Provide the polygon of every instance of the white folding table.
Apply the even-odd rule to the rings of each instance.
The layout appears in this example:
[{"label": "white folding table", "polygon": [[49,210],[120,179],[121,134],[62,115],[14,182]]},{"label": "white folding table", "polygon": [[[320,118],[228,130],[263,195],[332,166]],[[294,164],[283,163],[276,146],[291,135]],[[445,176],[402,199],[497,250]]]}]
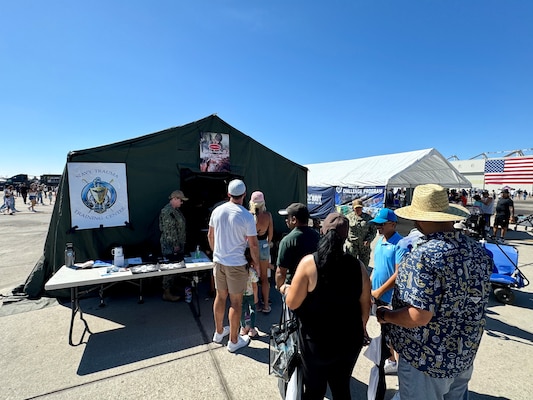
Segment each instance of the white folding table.
[{"label": "white folding table", "polygon": [[[108,272],[106,267],[83,269],[72,269],[63,265],[46,283],[44,288],[48,291],[62,289],[70,289],[71,293],[71,317],[69,333],[69,344],[74,346],[72,335],[75,316],[79,312],[81,321],[84,323],[84,329],[80,341],[77,345],[81,344],[84,336],[86,332],[92,334],[84,317],[79,303],[80,297],[98,288],[99,288],[101,305],[103,305],[103,291],[110,286],[121,281],[128,281],[133,282],[139,279],[140,293],[139,303],[143,303],[142,292],[142,280],[146,278],[157,277],[176,274],[192,274],[191,285],[193,287],[196,298],[197,308],[197,314],[200,315],[200,309],[199,300],[197,292],[198,276],[198,272],[213,269],[213,262],[207,258],[204,253],[201,253],[200,258],[196,259],[185,257],[186,268],[175,268],[135,274],[129,269],[119,272]],[[80,287],[93,287],[85,290],[80,291]]]}]

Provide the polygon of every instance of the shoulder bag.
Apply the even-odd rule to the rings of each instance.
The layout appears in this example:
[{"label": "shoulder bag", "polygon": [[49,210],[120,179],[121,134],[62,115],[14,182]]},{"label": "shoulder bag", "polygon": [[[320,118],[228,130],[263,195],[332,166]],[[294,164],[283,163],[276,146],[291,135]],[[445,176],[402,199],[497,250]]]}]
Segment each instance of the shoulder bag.
[{"label": "shoulder bag", "polygon": [[270,330],[269,359],[269,374],[274,375],[288,382],[300,360],[298,342],[298,322],[296,317],[288,308],[283,298],[282,312],[279,324],[273,324]]}]

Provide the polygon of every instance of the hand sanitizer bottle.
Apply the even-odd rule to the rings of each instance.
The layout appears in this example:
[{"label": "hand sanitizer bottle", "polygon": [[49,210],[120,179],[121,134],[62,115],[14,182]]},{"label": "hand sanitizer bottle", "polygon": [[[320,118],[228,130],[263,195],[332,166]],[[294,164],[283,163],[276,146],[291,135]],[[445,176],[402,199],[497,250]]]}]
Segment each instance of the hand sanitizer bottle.
[{"label": "hand sanitizer bottle", "polygon": [[200,246],[198,245],[197,244],[194,256],[195,259],[199,259],[200,257]]}]

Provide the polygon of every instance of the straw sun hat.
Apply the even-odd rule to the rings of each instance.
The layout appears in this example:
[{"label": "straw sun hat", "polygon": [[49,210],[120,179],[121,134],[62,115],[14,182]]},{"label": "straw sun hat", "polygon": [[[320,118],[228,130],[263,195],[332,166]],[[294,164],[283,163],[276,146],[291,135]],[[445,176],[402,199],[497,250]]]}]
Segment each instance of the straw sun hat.
[{"label": "straw sun hat", "polygon": [[470,217],[470,213],[467,209],[461,206],[453,204],[449,204],[448,197],[446,190],[439,185],[434,184],[418,185],[414,190],[413,199],[411,205],[396,209],[395,212],[398,216],[409,220],[438,222],[455,221]]}]

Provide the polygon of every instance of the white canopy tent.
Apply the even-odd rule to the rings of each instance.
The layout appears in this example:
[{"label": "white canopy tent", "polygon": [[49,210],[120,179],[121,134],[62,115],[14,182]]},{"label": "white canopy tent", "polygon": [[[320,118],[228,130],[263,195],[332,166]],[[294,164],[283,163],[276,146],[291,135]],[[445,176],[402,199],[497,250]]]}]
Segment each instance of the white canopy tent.
[{"label": "white canopy tent", "polygon": [[413,188],[421,184],[435,183],[447,188],[471,188],[471,183],[449,162],[434,148],[422,150],[348,160],[304,165],[308,170],[307,187],[354,187],[358,188],[383,186],[387,188]]}]

